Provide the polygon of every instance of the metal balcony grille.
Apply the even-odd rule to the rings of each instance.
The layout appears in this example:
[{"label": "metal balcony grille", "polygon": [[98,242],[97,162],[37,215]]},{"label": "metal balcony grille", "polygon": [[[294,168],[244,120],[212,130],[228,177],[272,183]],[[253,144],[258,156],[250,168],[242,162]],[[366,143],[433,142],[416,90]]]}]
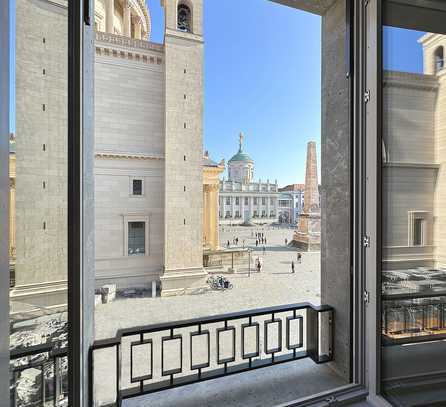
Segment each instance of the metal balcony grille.
[{"label": "metal balcony grille", "polygon": [[309,303],[299,303],[181,321],[151,325],[118,331],[115,338],[95,341],[90,350],[91,375],[90,380],[91,398],[96,406],[121,405],[122,400],[167,389],[309,357],[316,363],[324,363],[333,359],[332,335],[333,331],[333,309],[329,306],[315,306]]},{"label": "metal balcony grille", "polygon": [[[63,348],[59,349],[55,343],[45,343],[45,344],[30,346],[22,349],[12,350],[10,353],[10,374],[11,378],[10,393],[11,407],[37,406],[63,406],[67,401],[67,348]],[[18,387],[21,387],[20,397],[18,397]]]}]

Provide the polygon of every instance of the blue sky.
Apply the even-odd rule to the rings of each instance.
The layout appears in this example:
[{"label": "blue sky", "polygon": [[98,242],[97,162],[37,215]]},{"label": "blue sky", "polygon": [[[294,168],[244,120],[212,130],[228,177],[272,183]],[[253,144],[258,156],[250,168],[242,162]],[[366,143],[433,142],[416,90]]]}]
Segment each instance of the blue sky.
[{"label": "blue sky", "polygon": [[[245,135],[245,150],[255,162],[254,174],[255,180],[278,180],[280,185],[304,181],[306,146],[307,141],[316,140],[319,146],[321,127],[321,82],[321,18],[313,15],[267,1],[251,0],[209,0],[204,3],[205,72],[204,136],[204,146],[216,162],[223,158],[227,160],[238,150],[238,135],[241,130]],[[162,11],[157,0],[149,0],[153,26],[152,41],[162,42]]]},{"label": "blue sky", "polygon": [[[306,143],[311,140],[316,140],[320,153],[321,111],[321,17],[299,11],[264,0],[227,0],[223,1],[207,0],[204,8],[205,66],[204,146],[216,162],[223,158],[227,160],[237,151],[239,131],[245,133],[245,150],[255,161],[255,179],[278,179],[280,185],[304,182]],[[413,72],[422,72],[421,46],[416,41],[424,33],[387,27],[384,31],[385,44],[384,61],[385,68]],[[152,24],[152,41],[163,42],[164,17],[159,0],[147,0],[151,12]],[[11,36],[12,62],[14,58],[13,36]],[[11,115],[11,129],[14,130],[14,115]],[[13,17],[11,24],[14,31]]]}]

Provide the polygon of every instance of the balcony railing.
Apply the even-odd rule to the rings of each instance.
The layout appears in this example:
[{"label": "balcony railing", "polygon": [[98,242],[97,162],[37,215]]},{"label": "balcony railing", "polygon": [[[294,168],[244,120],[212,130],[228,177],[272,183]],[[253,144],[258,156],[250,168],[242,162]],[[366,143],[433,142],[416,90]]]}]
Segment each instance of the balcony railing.
[{"label": "balcony railing", "polygon": [[67,348],[58,348],[56,343],[47,343],[10,351],[10,374],[11,378],[10,393],[11,407],[37,406],[60,406],[67,405],[67,385],[66,381],[67,375]]},{"label": "balcony railing", "polygon": [[309,303],[299,303],[181,321],[164,323],[120,330],[114,338],[95,341],[90,351],[91,368],[90,372],[91,394],[97,406],[120,405],[123,400],[150,393],[282,363],[309,357],[317,364],[332,360],[333,309],[329,306],[315,306]]}]

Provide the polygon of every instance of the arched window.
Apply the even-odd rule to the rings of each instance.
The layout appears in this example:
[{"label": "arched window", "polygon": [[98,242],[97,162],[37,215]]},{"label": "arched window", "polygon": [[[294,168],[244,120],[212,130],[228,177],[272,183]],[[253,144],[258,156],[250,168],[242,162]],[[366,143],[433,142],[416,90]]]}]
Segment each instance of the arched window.
[{"label": "arched window", "polygon": [[181,3],[178,7],[177,16],[177,24],[178,30],[186,32],[191,32],[192,27],[191,26],[191,12],[190,8],[186,5]]},{"label": "arched window", "polygon": [[435,51],[434,57],[435,61],[435,71],[437,72],[443,69],[444,67],[444,53],[443,46],[439,46]]}]

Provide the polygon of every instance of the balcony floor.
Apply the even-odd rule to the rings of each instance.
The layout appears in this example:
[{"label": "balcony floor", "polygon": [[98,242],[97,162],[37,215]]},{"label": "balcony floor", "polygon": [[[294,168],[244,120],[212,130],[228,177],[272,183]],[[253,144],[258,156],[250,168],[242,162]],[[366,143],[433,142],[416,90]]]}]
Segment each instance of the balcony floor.
[{"label": "balcony floor", "polygon": [[347,384],[345,380],[340,377],[327,365],[316,365],[310,358],[238,374],[204,382],[185,386],[127,400],[122,405],[126,407],[190,407],[272,407]]}]

